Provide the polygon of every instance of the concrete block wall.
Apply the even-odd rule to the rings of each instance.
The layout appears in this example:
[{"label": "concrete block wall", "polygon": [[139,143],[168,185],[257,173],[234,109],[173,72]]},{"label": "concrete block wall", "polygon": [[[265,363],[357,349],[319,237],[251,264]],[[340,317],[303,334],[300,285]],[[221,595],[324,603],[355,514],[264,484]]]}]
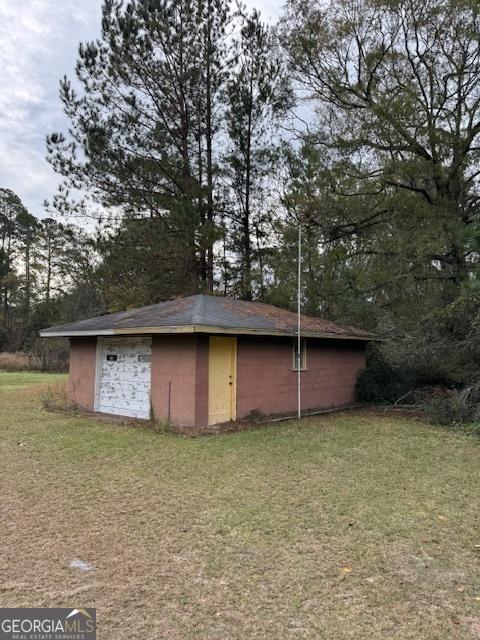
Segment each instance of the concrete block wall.
[{"label": "concrete block wall", "polygon": [[[208,357],[209,335],[154,335],[152,341],[151,403],[156,419],[165,421],[169,418],[172,423],[181,426],[205,426],[208,422]],[[297,374],[293,369],[293,339],[289,338],[239,336],[237,359],[237,418],[241,418],[256,410],[268,415],[295,412],[297,404]],[[302,374],[302,407],[304,411],[350,404],[355,401],[355,384],[358,373],[365,367],[365,342],[307,339],[307,369]],[[85,409],[93,412],[95,399],[96,337],[71,338],[69,387],[72,400]]]},{"label": "concrete block wall", "polygon": [[154,335],[152,342],[152,366],[151,399],[153,411],[156,419],[167,421],[169,418],[171,423],[180,426],[205,425],[208,419],[208,337],[204,336],[184,334],[176,335]]},{"label": "concrete block wall", "polygon": [[70,350],[69,369],[70,373],[68,386],[69,388],[69,395],[72,401],[79,406],[89,411],[93,411],[95,402],[96,351],[97,337],[77,337],[70,339]]},{"label": "concrete block wall", "polygon": [[[293,340],[289,338],[247,337],[241,335],[238,339],[237,374],[237,417],[241,418],[256,410],[268,415],[294,412],[297,407],[297,372],[293,370]],[[347,405],[355,401],[355,384],[358,373],[365,367],[365,344],[353,341],[307,339],[306,370],[302,372],[302,410],[306,411],[315,409]]]}]

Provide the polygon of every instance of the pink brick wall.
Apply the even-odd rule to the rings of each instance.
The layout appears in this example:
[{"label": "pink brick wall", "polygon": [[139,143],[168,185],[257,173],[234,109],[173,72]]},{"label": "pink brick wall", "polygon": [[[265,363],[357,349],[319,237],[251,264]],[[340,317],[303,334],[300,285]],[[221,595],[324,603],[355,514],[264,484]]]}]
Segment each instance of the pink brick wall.
[{"label": "pink brick wall", "polygon": [[72,401],[81,407],[90,411],[94,411],[95,391],[96,349],[97,337],[78,337],[70,339],[70,359],[69,368],[70,372],[69,381],[69,395]]},{"label": "pink brick wall", "polygon": [[[152,379],[151,396],[153,409],[157,419],[164,420],[168,419],[168,390],[170,381],[170,421],[179,426],[205,426],[208,420],[208,335],[153,335],[152,346]],[[265,414],[295,412],[297,395],[296,374],[293,370],[292,339],[239,336],[237,362],[237,417],[242,418],[253,410],[258,410]],[[350,342],[311,340],[307,341],[307,370],[302,373],[302,407],[304,411],[325,407],[340,406],[353,402],[356,377],[365,364],[365,345]],[[73,401],[87,410],[94,410],[96,351],[96,338],[71,338],[70,361],[70,395]]]},{"label": "pink brick wall", "polygon": [[169,415],[169,382],[170,384],[170,423],[180,426],[202,425],[206,424],[208,417],[208,340],[206,336],[179,334],[153,336],[152,345],[152,377],[151,398],[153,410],[157,420],[167,420]]},{"label": "pink brick wall", "polygon": [[[237,418],[245,417],[251,410],[258,410],[265,414],[285,413],[295,411],[297,406],[297,373],[293,370],[292,339],[250,337],[238,337],[237,400]],[[307,339],[307,370],[302,373],[302,410],[306,411],[321,408],[346,405],[355,401],[355,387],[356,377],[365,364],[365,347],[361,344],[355,344],[349,341],[331,341]]]},{"label": "pink brick wall", "polygon": [[198,334],[196,338],[197,341],[196,346],[196,411],[194,424],[197,426],[204,426],[208,424],[208,370],[209,348],[209,336]]}]

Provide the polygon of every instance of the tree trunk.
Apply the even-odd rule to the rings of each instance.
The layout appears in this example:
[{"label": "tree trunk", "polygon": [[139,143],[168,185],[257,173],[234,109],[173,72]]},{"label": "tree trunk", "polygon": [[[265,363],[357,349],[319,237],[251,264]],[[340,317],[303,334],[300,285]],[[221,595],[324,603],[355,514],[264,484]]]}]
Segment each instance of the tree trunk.
[{"label": "tree trunk", "polygon": [[49,238],[48,242],[47,255],[47,262],[46,285],[46,302],[49,303],[50,301],[51,284],[52,274],[52,253],[51,242]]},{"label": "tree trunk", "polygon": [[30,258],[30,254],[31,246],[29,240],[25,249],[25,310],[27,317],[30,313],[31,299],[31,277]]},{"label": "tree trunk", "polygon": [[212,69],[211,50],[212,46],[211,35],[212,26],[210,17],[212,13],[211,0],[209,0],[207,8],[208,14],[207,24],[206,63],[206,155],[207,191],[207,210],[206,214],[208,241],[207,250],[206,279],[206,287],[209,292],[213,292],[214,284],[213,272],[214,260],[212,234],[214,222],[213,179],[213,152],[212,148],[213,140],[212,111]]},{"label": "tree trunk", "polygon": [[[203,168],[202,129],[202,106],[199,98],[198,111],[198,129],[197,133],[198,139],[198,186],[199,190],[198,197],[198,207],[200,226],[202,230],[205,230],[206,220],[205,212],[203,204]],[[200,275],[201,285],[203,289],[207,289],[207,257],[202,238],[200,249]]]},{"label": "tree trunk", "polygon": [[252,126],[253,90],[253,69],[250,75],[249,98],[246,142],[245,165],[245,204],[243,224],[243,249],[244,255],[243,294],[243,298],[247,300],[252,300],[251,246],[250,231],[250,218],[251,172]]}]

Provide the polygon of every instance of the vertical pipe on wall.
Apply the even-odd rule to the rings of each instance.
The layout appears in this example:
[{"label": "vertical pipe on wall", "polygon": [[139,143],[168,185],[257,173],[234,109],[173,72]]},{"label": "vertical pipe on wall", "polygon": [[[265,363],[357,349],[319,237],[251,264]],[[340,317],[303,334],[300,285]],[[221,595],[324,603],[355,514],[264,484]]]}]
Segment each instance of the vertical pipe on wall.
[{"label": "vertical pipe on wall", "polygon": [[298,252],[297,297],[297,414],[299,419],[301,416],[301,366],[302,362],[301,353],[301,278],[302,256],[302,232],[301,225],[299,222],[298,233]]},{"label": "vertical pipe on wall", "polygon": [[168,409],[167,416],[168,424],[170,424],[171,418],[171,381],[169,381],[168,384]]}]

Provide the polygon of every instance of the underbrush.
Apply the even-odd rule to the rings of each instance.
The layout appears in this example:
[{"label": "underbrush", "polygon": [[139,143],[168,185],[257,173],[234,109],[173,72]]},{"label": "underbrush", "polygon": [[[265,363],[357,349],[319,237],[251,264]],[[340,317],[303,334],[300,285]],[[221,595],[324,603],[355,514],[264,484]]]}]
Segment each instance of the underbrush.
[{"label": "underbrush", "polygon": [[440,371],[437,367],[429,371],[425,364],[417,362],[415,366],[399,357],[395,358],[391,353],[385,353],[385,347],[374,345],[368,352],[366,369],[358,376],[356,388],[358,399],[368,404],[399,408],[420,412],[432,424],[456,427],[480,433],[480,382],[471,383],[475,378],[456,379],[448,375],[448,371]]},{"label": "underbrush", "polygon": [[77,406],[70,399],[68,394],[67,385],[64,383],[60,383],[54,385],[48,386],[46,390],[41,394],[41,407],[47,411],[58,413],[77,414],[79,410]]},{"label": "underbrush", "polygon": [[18,352],[0,352],[0,370],[8,372],[38,371],[42,370],[42,363],[40,358],[30,353]]},{"label": "underbrush", "polygon": [[423,403],[423,409],[427,418],[432,424],[457,426],[470,425],[473,430],[480,432],[480,383],[460,389],[444,389],[434,394]]},{"label": "underbrush", "polygon": [[389,408],[400,409],[422,415],[431,424],[457,428],[480,435],[480,383],[462,388],[449,387],[445,385],[430,385],[419,387],[405,393],[392,402],[369,402],[369,404],[375,404]]}]

